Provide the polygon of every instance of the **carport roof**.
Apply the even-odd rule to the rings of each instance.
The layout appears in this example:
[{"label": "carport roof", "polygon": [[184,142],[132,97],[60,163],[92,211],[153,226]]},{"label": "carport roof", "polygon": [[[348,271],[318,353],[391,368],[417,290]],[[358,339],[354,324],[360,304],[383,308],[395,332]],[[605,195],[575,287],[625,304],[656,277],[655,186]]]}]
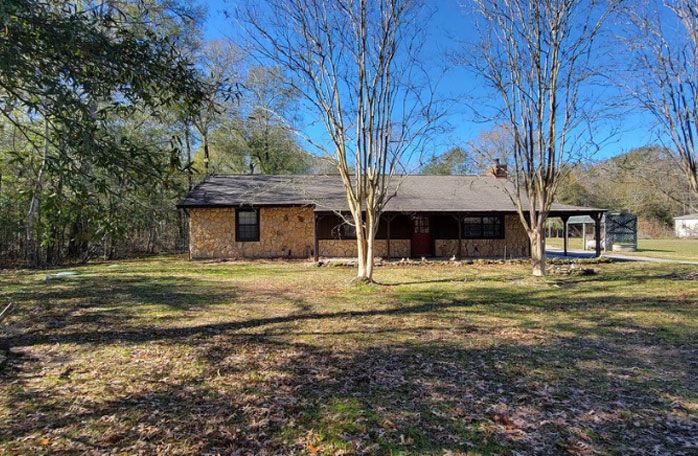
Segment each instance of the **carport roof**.
[{"label": "carport roof", "polygon": [[681,216],[675,217],[673,218],[676,220],[698,220],[698,213],[693,213],[695,214],[689,214]]}]

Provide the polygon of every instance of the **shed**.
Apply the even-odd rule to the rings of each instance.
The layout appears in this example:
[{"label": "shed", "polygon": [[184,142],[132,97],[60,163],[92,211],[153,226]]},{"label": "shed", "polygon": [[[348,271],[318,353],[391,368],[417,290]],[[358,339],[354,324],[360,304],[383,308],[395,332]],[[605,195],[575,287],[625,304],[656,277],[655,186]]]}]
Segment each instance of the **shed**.
[{"label": "shed", "polygon": [[676,217],[674,218],[675,232],[675,236],[682,238],[693,238],[698,237],[698,213],[694,213]]}]

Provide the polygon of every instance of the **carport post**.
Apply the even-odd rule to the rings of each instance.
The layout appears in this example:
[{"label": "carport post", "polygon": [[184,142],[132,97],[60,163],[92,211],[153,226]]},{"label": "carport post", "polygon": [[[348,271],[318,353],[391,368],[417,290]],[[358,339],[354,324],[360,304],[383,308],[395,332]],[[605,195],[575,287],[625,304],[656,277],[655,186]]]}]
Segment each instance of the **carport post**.
[{"label": "carport post", "polygon": [[568,256],[568,222],[569,216],[565,215],[560,217],[563,223],[563,246],[564,256]]},{"label": "carport post", "polygon": [[596,257],[601,257],[601,223],[602,213],[596,213],[592,216],[596,225],[594,226],[595,232],[595,237]]}]

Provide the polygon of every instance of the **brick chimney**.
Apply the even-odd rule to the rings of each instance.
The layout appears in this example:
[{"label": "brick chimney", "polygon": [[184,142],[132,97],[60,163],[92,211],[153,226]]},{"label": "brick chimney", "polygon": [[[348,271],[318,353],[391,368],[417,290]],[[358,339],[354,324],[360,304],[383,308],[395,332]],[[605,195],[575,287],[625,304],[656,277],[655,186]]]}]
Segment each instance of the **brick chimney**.
[{"label": "brick chimney", "polygon": [[494,165],[487,169],[486,175],[491,176],[498,178],[507,178],[508,176],[507,165],[500,162],[500,159],[495,159]]}]

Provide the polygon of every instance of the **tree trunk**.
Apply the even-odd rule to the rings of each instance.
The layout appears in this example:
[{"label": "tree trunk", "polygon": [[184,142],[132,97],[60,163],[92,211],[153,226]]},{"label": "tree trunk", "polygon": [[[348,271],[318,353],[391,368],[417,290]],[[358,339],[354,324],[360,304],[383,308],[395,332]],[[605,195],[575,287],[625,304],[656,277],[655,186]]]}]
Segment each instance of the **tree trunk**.
[{"label": "tree trunk", "polygon": [[192,160],[191,151],[190,128],[189,123],[185,123],[185,142],[187,157],[187,170],[188,186],[188,190],[191,191],[193,187],[193,179]]},{"label": "tree trunk", "polygon": [[357,275],[355,279],[356,282],[365,282],[369,280],[369,276],[367,274],[367,245],[363,228],[363,223],[362,216],[359,209],[359,214],[353,214],[355,226],[357,246]]},{"label": "tree trunk", "polygon": [[208,133],[204,132],[202,136],[203,136],[203,140],[204,162],[204,175],[208,177],[209,171],[209,152]]},{"label": "tree trunk", "polygon": [[38,266],[39,260],[39,247],[36,234],[36,223],[40,206],[41,195],[43,188],[44,173],[48,156],[49,144],[48,136],[49,128],[48,120],[44,118],[44,147],[42,161],[37,176],[27,216],[26,233],[26,257],[31,267]]},{"label": "tree trunk", "polygon": [[372,279],[373,274],[374,260],[374,236],[369,230],[369,236],[366,243],[367,247],[366,260],[366,278],[363,280],[366,282],[373,282],[373,277]]},{"label": "tree trunk", "polygon": [[358,266],[356,282],[369,283],[373,283],[373,276],[375,249],[376,217],[367,212],[363,213],[359,211],[358,215],[353,216],[355,223],[357,227],[356,231],[357,235],[357,258]]},{"label": "tree trunk", "polygon": [[369,283],[373,281],[372,277],[373,273],[374,243],[375,231],[371,217],[361,211],[361,204],[352,205],[352,216],[356,227],[357,255],[357,275],[354,281],[358,283]]},{"label": "tree trunk", "polygon": [[189,243],[188,238],[189,230],[188,215],[185,211],[185,209],[179,209],[178,212],[178,235],[177,246],[178,250],[182,250],[188,249]]},{"label": "tree trunk", "polygon": [[533,227],[532,232],[529,234],[531,246],[531,252],[532,274],[535,276],[546,276],[545,251],[545,231],[543,226],[539,224]]}]

